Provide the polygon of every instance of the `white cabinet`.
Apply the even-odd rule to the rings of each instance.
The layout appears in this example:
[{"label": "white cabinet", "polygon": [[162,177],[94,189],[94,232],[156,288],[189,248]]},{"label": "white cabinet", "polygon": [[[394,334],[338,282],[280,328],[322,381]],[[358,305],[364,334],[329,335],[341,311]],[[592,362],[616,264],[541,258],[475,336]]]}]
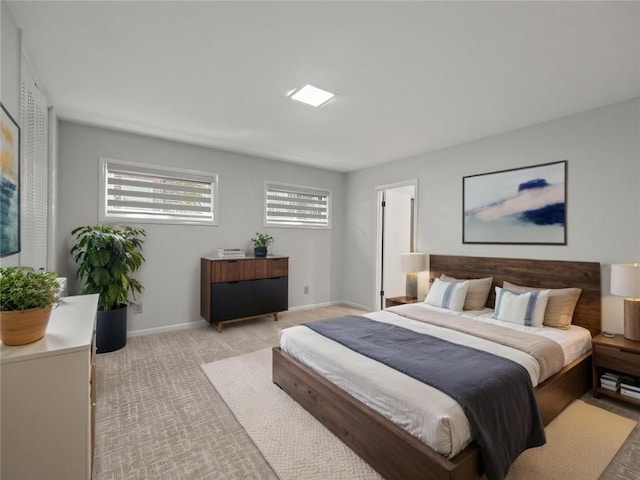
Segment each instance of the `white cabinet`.
[{"label": "white cabinet", "polygon": [[58,307],[53,310],[45,337],[37,342],[21,346],[0,345],[1,420],[0,427],[1,468],[0,478],[16,480],[60,479],[71,480],[86,480],[91,478],[95,399],[95,324],[98,295],[84,295],[64,298]]}]

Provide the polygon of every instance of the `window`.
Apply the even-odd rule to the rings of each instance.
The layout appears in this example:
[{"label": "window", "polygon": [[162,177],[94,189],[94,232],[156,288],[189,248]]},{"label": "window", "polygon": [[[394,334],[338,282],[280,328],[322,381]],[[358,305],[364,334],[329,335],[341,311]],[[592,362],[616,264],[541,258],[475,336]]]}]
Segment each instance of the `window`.
[{"label": "window", "polygon": [[330,228],[330,198],[332,193],[328,190],[323,190],[309,187],[265,182],[265,226],[280,226],[326,228]]},{"label": "window", "polygon": [[100,163],[100,213],[99,218],[100,222],[123,221],[146,223],[196,224],[217,225],[215,210],[217,203],[217,175],[196,171],[155,166],[101,158]]}]

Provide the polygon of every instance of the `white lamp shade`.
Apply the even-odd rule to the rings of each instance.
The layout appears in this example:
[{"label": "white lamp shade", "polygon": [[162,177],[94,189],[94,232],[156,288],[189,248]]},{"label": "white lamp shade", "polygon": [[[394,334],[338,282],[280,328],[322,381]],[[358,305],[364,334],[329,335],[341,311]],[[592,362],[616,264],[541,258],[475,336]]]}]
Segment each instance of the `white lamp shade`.
[{"label": "white lamp shade", "polygon": [[400,263],[401,269],[403,272],[407,273],[423,271],[425,268],[425,253],[411,252],[413,253],[401,253]]},{"label": "white lamp shade", "polygon": [[640,298],[640,263],[634,264],[613,264],[611,267],[611,281],[610,288],[611,294],[631,298]]}]

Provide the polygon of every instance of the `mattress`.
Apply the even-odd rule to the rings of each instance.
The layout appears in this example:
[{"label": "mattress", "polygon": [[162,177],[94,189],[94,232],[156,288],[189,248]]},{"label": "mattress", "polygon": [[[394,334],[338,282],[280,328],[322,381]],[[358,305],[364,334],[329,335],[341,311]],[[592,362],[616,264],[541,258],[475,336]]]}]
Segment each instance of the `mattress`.
[{"label": "mattress", "polygon": [[[439,453],[451,458],[465,448],[472,439],[469,423],[460,405],[447,395],[383,364],[355,352],[303,326],[294,326],[281,331],[280,347],[289,354],[356,398],[421,440]],[[389,311],[379,311],[364,315],[372,320],[394,324],[416,331],[489,352],[517,362],[527,370],[534,386],[538,384],[540,370],[537,360],[521,351],[463,333],[406,318]],[[546,327],[539,328],[520,326],[491,319],[491,310],[464,312],[464,316],[483,322],[496,323],[505,327],[519,329],[551,338],[562,346],[566,365],[591,349],[591,336],[587,329],[576,326],[563,330]],[[421,304],[424,309],[440,310],[442,315],[462,315]]]}]

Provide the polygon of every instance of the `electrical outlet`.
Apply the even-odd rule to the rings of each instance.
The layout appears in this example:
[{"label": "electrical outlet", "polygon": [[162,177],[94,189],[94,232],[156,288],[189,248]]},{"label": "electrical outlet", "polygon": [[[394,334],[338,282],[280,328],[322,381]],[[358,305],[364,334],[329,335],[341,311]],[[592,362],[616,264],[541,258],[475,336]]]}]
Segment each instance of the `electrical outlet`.
[{"label": "electrical outlet", "polygon": [[133,314],[141,314],[143,311],[143,307],[142,303],[134,303],[129,306],[129,311]]},{"label": "electrical outlet", "polygon": [[308,286],[304,286],[304,294],[309,294],[309,288]]}]

